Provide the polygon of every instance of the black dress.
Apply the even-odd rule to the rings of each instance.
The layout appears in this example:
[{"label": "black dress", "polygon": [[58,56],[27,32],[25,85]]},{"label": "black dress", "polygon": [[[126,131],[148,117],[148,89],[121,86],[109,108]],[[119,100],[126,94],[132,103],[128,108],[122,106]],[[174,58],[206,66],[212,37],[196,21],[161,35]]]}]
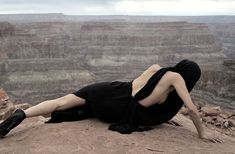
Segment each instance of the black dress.
[{"label": "black dress", "polygon": [[120,121],[132,99],[131,93],[132,89],[132,83],[130,82],[112,81],[114,82],[101,82],[89,85],[80,89],[79,90],[74,92],[73,94],[86,100],[86,106],[87,104],[90,108],[95,117],[96,117],[106,122],[116,122]]},{"label": "black dress", "polygon": [[[181,108],[183,104],[183,102],[177,94],[176,90],[170,92],[165,102],[161,104],[155,104],[149,107],[145,107],[138,103],[138,101],[150,95],[153,90],[163,75],[168,71],[178,72],[184,79],[188,90],[190,92],[200,77],[201,71],[197,63],[194,62],[187,59],[184,59],[172,67],[164,67],[159,70],[154,74],[151,77],[142,89],[133,97],[131,96],[132,90],[132,81],[128,82],[117,81],[109,82],[102,82],[89,85],[84,87],[73,93],[73,94],[86,100],[86,105],[63,111],[55,111],[54,114],[49,122],[57,122],[73,120],[78,120],[85,119],[91,117],[96,117],[106,122],[114,123],[108,129],[118,131],[121,133],[130,133],[134,131],[138,130],[139,125],[158,125],[166,122],[174,117]],[[71,117],[64,115],[61,113],[67,113]]]}]

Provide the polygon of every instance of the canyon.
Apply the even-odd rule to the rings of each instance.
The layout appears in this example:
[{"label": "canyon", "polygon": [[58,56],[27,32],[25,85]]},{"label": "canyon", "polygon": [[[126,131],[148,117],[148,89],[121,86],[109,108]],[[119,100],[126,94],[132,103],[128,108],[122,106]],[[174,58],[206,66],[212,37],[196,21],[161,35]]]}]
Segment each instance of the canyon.
[{"label": "canyon", "polygon": [[71,93],[86,85],[97,82],[119,80],[124,81],[128,81],[132,80],[138,76],[151,65],[156,63],[165,66],[173,65],[183,59],[189,59],[198,63],[202,71],[202,76],[191,93],[192,99],[199,104],[214,104],[219,105],[227,109],[235,110],[235,22],[234,17],[209,17],[205,18],[181,17],[154,17],[150,18],[138,17],[89,17],[64,16],[63,14],[52,14],[50,15],[18,15],[0,15],[0,87],[6,91],[11,99],[17,103],[27,102],[33,105],[45,100],[60,97],[66,94]]}]

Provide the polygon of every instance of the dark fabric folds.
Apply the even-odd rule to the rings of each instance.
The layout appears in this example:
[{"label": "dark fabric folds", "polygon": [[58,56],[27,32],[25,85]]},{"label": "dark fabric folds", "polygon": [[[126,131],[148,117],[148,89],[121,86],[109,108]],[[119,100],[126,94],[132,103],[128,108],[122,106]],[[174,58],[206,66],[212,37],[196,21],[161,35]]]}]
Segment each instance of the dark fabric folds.
[{"label": "dark fabric folds", "polygon": [[149,96],[157,84],[164,74],[168,71],[178,72],[184,79],[189,93],[200,77],[201,71],[198,65],[194,62],[187,59],[184,59],[178,63],[173,67],[166,67],[162,68],[158,71],[151,77],[143,88],[135,95],[130,103],[126,113],[121,122],[110,125],[109,130],[117,131],[123,134],[129,134],[135,131],[139,131],[150,130],[152,127],[142,127],[140,128],[141,118],[146,120],[142,120],[142,124],[151,125],[151,119],[153,119],[152,122],[153,125],[160,124],[166,122],[175,116],[182,106],[183,102],[179,97],[176,92],[176,90],[170,93],[166,101],[162,104],[156,104],[148,108],[141,106],[137,101]]},{"label": "dark fabric folds", "polygon": [[162,68],[151,77],[143,88],[133,97],[131,102],[129,104],[126,114],[123,118],[121,122],[112,124],[109,126],[109,130],[116,131],[123,134],[129,134],[135,131],[145,131],[153,129],[151,128],[153,127],[145,126],[140,126],[138,121],[137,110],[138,100],[140,100],[146,97],[151,94],[156,85],[162,77],[167,71],[172,70],[172,67],[164,67],[166,68]]},{"label": "dark fabric folds", "polygon": [[80,106],[64,110],[60,111],[55,111],[51,113],[51,118],[47,121],[44,123],[53,123],[68,122],[82,120],[89,118],[94,117],[94,115],[90,109],[89,107],[84,105],[85,106]]}]

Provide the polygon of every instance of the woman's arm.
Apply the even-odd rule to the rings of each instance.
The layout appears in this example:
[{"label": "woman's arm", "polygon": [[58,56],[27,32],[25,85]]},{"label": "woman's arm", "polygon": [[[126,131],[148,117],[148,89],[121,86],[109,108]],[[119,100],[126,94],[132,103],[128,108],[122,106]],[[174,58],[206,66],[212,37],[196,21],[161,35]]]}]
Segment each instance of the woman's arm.
[{"label": "woman's arm", "polygon": [[187,88],[184,80],[181,75],[177,73],[174,78],[172,83],[177,92],[177,93],[183,101],[187,108],[188,108],[190,117],[194,124],[197,130],[199,137],[199,138],[204,139],[217,143],[217,142],[220,143],[224,142],[220,138],[212,136],[213,137],[208,136],[205,132],[204,130],[201,122],[199,113],[196,107],[193,103]]},{"label": "woman's arm", "polygon": [[193,103],[189,93],[186,86],[184,79],[178,74],[177,73],[174,79],[173,84],[173,85],[177,92],[177,93],[183,101],[187,108],[188,108],[189,112],[189,114],[197,130],[199,137],[202,138],[204,134],[204,131],[201,122],[199,113],[196,107]]}]

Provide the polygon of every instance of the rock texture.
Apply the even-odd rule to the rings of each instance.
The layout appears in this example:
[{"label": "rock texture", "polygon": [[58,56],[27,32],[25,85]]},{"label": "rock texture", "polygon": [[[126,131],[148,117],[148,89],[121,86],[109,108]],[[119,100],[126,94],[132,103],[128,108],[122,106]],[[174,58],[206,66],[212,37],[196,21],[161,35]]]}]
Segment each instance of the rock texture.
[{"label": "rock texture", "polygon": [[6,92],[2,89],[0,89],[0,120],[4,120],[8,118],[15,110],[19,108],[22,109],[26,109],[30,107],[31,105],[27,103],[14,104],[9,98],[9,97]]},{"label": "rock texture", "polygon": [[[232,50],[227,51],[223,41],[218,37],[217,32],[212,30],[209,24],[180,21],[174,22],[128,22],[120,20],[96,21],[89,21],[69,22],[65,20],[59,20],[59,15],[50,22],[41,22],[19,23],[15,21],[11,23],[5,22],[0,23],[8,27],[8,32],[0,37],[0,82],[0,86],[4,88],[12,99],[17,102],[28,102],[32,104],[36,104],[44,100],[59,97],[72,92],[88,84],[101,81],[108,81],[117,80],[128,81],[133,79],[142,73],[146,68],[155,63],[165,66],[172,65],[185,58],[196,61],[202,67],[202,77],[200,81],[192,92],[193,99],[199,103],[209,103],[220,104],[224,107],[234,109],[235,100],[234,91],[234,58],[231,59]],[[221,32],[224,27],[220,27]]]},{"label": "rock texture", "polygon": [[36,154],[47,153],[54,153],[61,154],[59,153],[99,154],[107,153],[114,154],[127,153],[140,154],[167,153],[171,154],[180,153],[186,154],[191,153],[196,153],[200,154],[209,153],[217,154],[228,153],[234,153],[235,149],[234,146],[235,142],[234,138],[219,133],[210,129],[207,129],[208,132],[218,135],[224,140],[224,144],[217,144],[209,142],[205,142],[198,138],[196,131],[191,121],[187,118],[179,114],[174,118],[184,126],[179,127],[166,124],[159,126],[152,130],[147,132],[136,132],[129,135],[122,135],[116,132],[109,131],[107,128],[108,124],[99,121],[95,119],[84,120],[77,122],[71,122],[55,124],[44,124],[45,118],[41,117],[29,118],[24,121],[4,138],[0,140],[1,144],[0,145],[1,153],[31,154],[32,153]]},{"label": "rock texture", "polygon": [[[198,110],[203,123],[204,124],[208,127],[209,127],[222,133],[231,136],[235,137],[235,114],[231,112],[226,111],[221,109],[220,106],[212,106],[207,105],[202,107],[198,106],[199,109]],[[189,117],[189,114],[187,108],[183,107],[180,111],[180,113],[184,115]]]},{"label": "rock texture", "polygon": [[3,120],[10,116],[12,113],[13,111],[14,113],[15,108],[14,104],[9,100],[9,97],[3,89],[0,89],[0,120]]},{"label": "rock texture", "polygon": [[222,42],[223,46],[223,50],[226,55],[231,58],[235,59],[235,24],[234,22],[229,24],[223,23],[216,23],[210,24],[208,23],[210,29],[217,38],[218,39]]}]

